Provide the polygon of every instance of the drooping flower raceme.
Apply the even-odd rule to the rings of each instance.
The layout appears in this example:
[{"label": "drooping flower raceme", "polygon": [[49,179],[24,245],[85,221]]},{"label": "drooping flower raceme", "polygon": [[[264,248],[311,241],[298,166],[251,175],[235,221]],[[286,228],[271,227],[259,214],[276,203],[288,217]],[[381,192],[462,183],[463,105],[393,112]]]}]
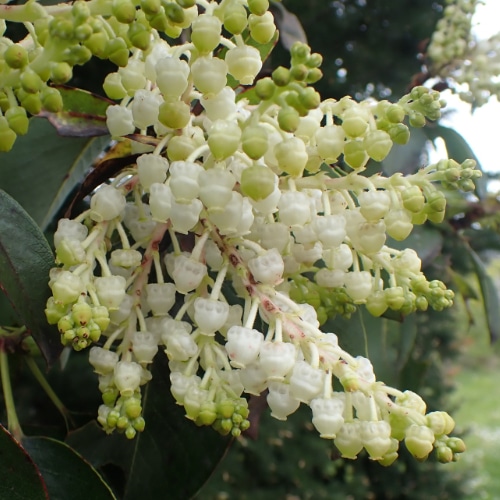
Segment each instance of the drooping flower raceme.
[{"label": "drooping flower raceme", "polygon": [[[151,379],[150,366],[156,356],[168,356],[172,394],[190,420],[236,436],[249,427],[247,395],[266,392],[272,415],[283,421],[303,403],[311,407],[313,424],[323,438],[332,439],[344,457],[353,458],[364,448],[373,459],[387,465],[396,459],[400,440],[420,460],[436,448],[445,462],[464,449],[460,440],[448,437],[454,425],[447,413],[426,413],[425,403],[415,393],[398,391],[377,381],[369,359],[352,356],[339,345],[335,333],[320,330],[329,314],[350,314],[362,304],[376,317],[390,309],[408,314],[431,307],[439,311],[451,305],[453,294],[439,281],[428,281],[421,270],[421,262],[414,250],[394,250],[386,244],[387,235],[401,242],[411,233],[414,224],[443,221],[446,201],[436,183],[469,191],[477,174],[472,161],[443,160],[408,176],[365,175],[367,162],[384,160],[393,143],[404,144],[410,135],[404,117],[415,127],[438,118],[443,104],[438,93],[418,86],[396,103],[344,99],[323,101],[309,85],[321,78],[321,57],[299,42],[291,48],[291,69],[281,68],[255,84],[256,100],[250,101],[227,85],[229,75],[243,86],[252,84],[263,63],[253,45],[269,43],[276,31],[266,2],[198,2],[204,13],[182,1],[178,18],[160,19],[143,8],[135,12],[150,27],[148,43],[133,49],[116,73],[108,77],[105,88],[111,98],[124,100],[108,108],[108,128],[117,138],[134,132],[151,135],[156,147],[141,147],[141,156],[93,194],[89,209],[73,220],[61,219],[54,239],[59,265],[50,273],[52,293],[46,311],[49,322],[58,325],[63,344],[80,350],[90,346],[90,361],[98,376],[103,401],[97,418],[107,432],[119,430],[131,438],[146,426],[141,413],[141,387]],[[192,41],[171,46],[156,33],[161,26],[170,37],[191,25]],[[131,22],[113,13],[119,23]]]}]

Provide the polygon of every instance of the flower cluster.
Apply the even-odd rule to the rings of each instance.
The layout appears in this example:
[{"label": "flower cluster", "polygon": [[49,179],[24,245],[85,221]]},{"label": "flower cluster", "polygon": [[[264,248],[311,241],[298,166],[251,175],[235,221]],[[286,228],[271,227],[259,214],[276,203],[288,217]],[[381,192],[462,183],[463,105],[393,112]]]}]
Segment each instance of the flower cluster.
[{"label": "flower cluster", "polygon": [[[335,333],[321,331],[320,326],[331,312],[349,313],[359,304],[378,317],[389,308],[406,314],[429,307],[440,310],[450,305],[454,294],[439,281],[428,281],[422,272],[420,259],[412,249],[396,250],[386,245],[387,236],[402,242],[417,224],[443,221],[446,201],[436,183],[470,191],[478,174],[472,161],[444,160],[408,176],[364,175],[369,160],[383,161],[394,143],[407,143],[410,126],[423,127],[427,119],[438,119],[443,104],[438,93],[418,86],[396,103],[368,101],[359,103],[349,98],[323,101],[309,85],[321,78],[321,57],[299,42],[291,48],[291,69],[281,67],[257,82],[251,94],[237,93],[227,84],[230,76],[243,87],[253,83],[263,64],[256,45],[269,43],[276,32],[266,0],[203,2],[187,7],[179,2],[189,20],[191,41],[171,46],[152,29],[147,46],[134,48],[125,65],[106,78],[105,89],[109,96],[122,102],[107,109],[107,126],[116,139],[133,133],[154,136],[155,148],[140,144],[138,160],[92,194],[89,209],[73,220],[62,219],[54,236],[58,267],[52,269],[47,315],[49,322],[58,325],[63,344],[79,350],[90,346],[90,362],[98,375],[103,402],[97,418],[107,432],[122,431],[130,438],[145,427],[141,405],[141,387],[151,379],[150,365],[159,350],[169,361],[172,395],[191,421],[237,436],[249,426],[246,394],[265,393],[273,417],[284,420],[303,403],[312,409],[312,422],[322,437],[333,440],[344,457],[354,458],[365,448],[371,458],[387,465],[395,461],[400,440],[404,440],[411,453],[422,460],[436,447],[439,460],[450,461],[465,449],[461,440],[449,437],[454,421],[444,412],[427,413],[424,401],[412,392],[401,392],[376,380],[370,360],[352,356],[339,346]],[[113,2],[115,16],[128,3]],[[140,2],[145,18],[151,3]]]},{"label": "flower cluster", "polygon": [[478,0],[448,0],[448,4],[445,8],[443,18],[439,20],[427,50],[427,55],[430,61],[430,72],[434,76],[454,82],[454,89],[461,99],[478,107],[483,105],[493,96],[500,97],[500,84],[497,79],[500,74],[500,53],[498,49],[500,41],[498,34],[486,40],[474,40],[471,33],[472,23],[472,17],[479,2]]}]

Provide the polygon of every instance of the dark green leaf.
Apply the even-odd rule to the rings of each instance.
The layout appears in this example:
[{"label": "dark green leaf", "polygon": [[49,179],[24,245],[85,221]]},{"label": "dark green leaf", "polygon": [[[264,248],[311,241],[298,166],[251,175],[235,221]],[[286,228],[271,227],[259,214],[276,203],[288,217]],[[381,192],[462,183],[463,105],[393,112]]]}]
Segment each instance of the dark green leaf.
[{"label": "dark green leaf", "polygon": [[[92,139],[60,137],[47,120],[35,118],[31,120],[29,134],[18,138],[11,152],[2,154],[0,169],[0,186],[20,203],[36,222],[45,230],[47,226],[60,208],[68,195],[83,178],[96,156],[102,151],[109,139],[105,137]],[[36,150],[32,147],[36,144]]]},{"label": "dark green leaf", "polygon": [[423,129],[411,129],[410,141],[405,145],[400,145],[394,144],[389,154],[381,163],[383,171],[388,177],[396,173],[401,173],[405,175],[412,174],[423,166],[423,155],[425,152],[426,143],[428,139]]},{"label": "dark green leaf", "polygon": [[[436,138],[441,137],[445,143],[449,158],[453,159],[459,163],[461,163],[468,159],[472,159],[476,161],[478,170],[482,170],[478,159],[465,139],[456,130],[440,125],[435,125],[424,128],[424,130],[427,135],[433,142]],[[487,194],[487,176],[482,176],[484,177],[475,180],[476,189],[475,192],[477,196],[481,199],[485,198]]]},{"label": "dark green leaf", "polygon": [[61,350],[59,336],[46,322],[44,312],[46,301],[49,295],[49,270],[53,266],[54,258],[46,240],[39,228],[33,220],[18,203],[5,192],[0,189],[0,283],[4,292],[18,314],[22,324],[26,326],[36,341],[46,360],[50,365],[56,359]]},{"label": "dark green leaf", "polygon": [[108,436],[93,423],[92,423],[69,435],[68,442],[96,467],[111,465],[122,470],[121,481],[114,485],[118,492],[123,487],[123,500],[168,498],[170,500],[186,500],[192,497],[202,486],[215,468],[227,449],[229,442],[228,438],[222,437],[210,428],[198,427],[184,416],[184,410],[176,405],[170,393],[170,384],[168,366],[165,356],[157,356],[153,368],[153,379],[146,387],[143,399],[146,430],[130,442],[122,435],[115,435]]},{"label": "dark green leaf", "polygon": [[0,498],[7,500],[48,500],[49,498],[44,482],[40,473],[32,459],[23,448],[1,424],[0,426]]},{"label": "dark green leaf", "polygon": [[65,87],[60,87],[59,90],[63,99],[63,111],[56,113],[44,111],[39,116],[46,117],[62,136],[83,137],[92,137],[109,134],[106,125],[106,109],[113,101],[80,89]]},{"label": "dark green leaf", "polygon": [[280,40],[283,46],[289,51],[294,42],[308,43],[306,34],[298,17],[285,8],[282,3],[273,2],[273,11],[276,24],[280,34]]},{"label": "dark green leaf", "polygon": [[475,251],[467,245],[468,250],[471,258],[478,278],[481,291],[483,298],[483,304],[489,330],[491,340],[495,340],[499,338],[500,334],[500,315],[499,298],[497,290],[491,277],[489,276],[484,264]]},{"label": "dark green leaf", "polygon": [[116,498],[109,487],[103,480],[93,467],[65,443],[46,437],[25,437],[23,441],[23,445],[37,465],[45,481],[51,500],[111,500]]}]

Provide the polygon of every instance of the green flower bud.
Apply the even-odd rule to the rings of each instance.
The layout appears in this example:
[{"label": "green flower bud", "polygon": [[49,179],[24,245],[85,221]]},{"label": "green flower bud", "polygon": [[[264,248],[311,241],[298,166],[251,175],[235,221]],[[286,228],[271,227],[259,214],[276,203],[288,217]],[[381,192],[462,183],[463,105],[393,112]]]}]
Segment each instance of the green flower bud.
[{"label": "green flower bud", "polygon": [[379,317],[387,311],[388,306],[386,298],[386,294],[382,290],[378,290],[370,295],[366,300],[365,308],[375,317]]},{"label": "green flower bud", "polygon": [[426,198],[428,211],[428,215],[433,212],[441,213],[445,211],[446,205],[446,199],[444,194],[440,191],[435,190],[428,194]]},{"label": "green flower bud", "polygon": [[242,133],[237,123],[220,120],[216,120],[212,125],[209,131],[209,136],[207,142],[211,152],[218,161],[229,157],[236,151],[239,145]]},{"label": "green flower bud", "polygon": [[291,46],[290,51],[293,64],[294,63],[302,63],[306,64],[310,56],[310,48],[307,44],[297,41]]},{"label": "green flower bud", "polygon": [[391,123],[396,123],[394,124],[401,123],[404,119],[405,115],[405,111],[404,110],[400,105],[396,104],[392,104],[385,110],[385,114],[387,118]]},{"label": "green flower bud", "polygon": [[259,165],[253,165],[243,170],[241,175],[240,188],[243,195],[247,196],[256,201],[264,199],[272,193],[275,187],[276,175],[267,167]]},{"label": "green flower bud", "polygon": [[71,13],[74,20],[77,25],[82,25],[82,23],[86,22],[90,15],[90,9],[87,4],[84,0],[77,0],[72,6]]},{"label": "green flower bud", "polygon": [[52,325],[57,324],[62,317],[67,314],[68,307],[67,305],[61,304],[56,302],[52,296],[47,301],[45,311],[44,310],[48,323]]},{"label": "green flower bud", "polygon": [[303,81],[307,77],[309,70],[305,64],[300,64],[292,67],[290,71],[290,75],[293,80],[299,81]]},{"label": "green flower bud", "polygon": [[279,126],[283,131],[288,132],[295,132],[300,124],[300,116],[297,110],[292,107],[288,106],[284,106],[279,110],[278,115],[278,122]]},{"label": "green flower bud", "polygon": [[410,133],[407,126],[401,123],[400,124],[396,124],[388,129],[388,132],[393,142],[400,145],[404,145],[408,142],[410,137]]},{"label": "green flower bud", "polygon": [[170,25],[162,9],[162,11],[148,17],[148,21],[151,27],[151,28],[155,29],[159,32],[165,32],[170,29]]},{"label": "green flower bud", "polygon": [[318,68],[314,68],[310,70],[309,70],[307,75],[305,81],[308,84],[314,84],[320,80],[323,76],[323,72]]},{"label": "green flower bud", "polygon": [[201,54],[207,54],[213,51],[219,44],[221,35],[222,23],[217,17],[207,14],[202,14],[193,21],[192,26],[191,40],[197,49]]},{"label": "green flower bud", "polygon": [[39,75],[30,69],[26,69],[20,76],[20,83],[22,88],[25,92],[34,94],[38,92],[42,89],[44,84],[42,80]]},{"label": "green flower bud", "polygon": [[196,418],[195,423],[199,426],[203,426],[203,425],[207,426],[212,425],[215,421],[217,417],[217,407],[215,402],[211,401],[206,401],[201,404],[200,408],[200,412]]},{"label": "green flower bud", "polygon": [[454,460],[453,459],[453,452],[449,447],[445,446],[441,446],[436,449],[437,457],[438,461],[442,463],[449,463]]},{"label": "green flower bud", "polygon": [[379,162],[385,159],[389,153],[392,147],[392,141],[389,134],[382,130],[375,130],[368,133],[363,140],[363,144],[368,155],[374,160]]},{"label": "green flower bud", "polygon": [[269,8],[269,4],[268,0],[248,0],[248,7],[251,13],[257,16],[262,16]]},{"label": "green flower bud", "polygon": [[365,117],[357,108],[352,108],[347,110],[344,114],[342,118],[342,126],[347,135],[348,136],[354,138],[364,135],[368,127],[368,123]]},{"label": "green flower bud", "polygon": [[7,119],[1,115],[0,120],[0,152],[7,152],[11,150],[17,137],[15,132],[10,128]]},{"label": "green flower bud", "polygon": [[414,213],[418,213],[424,208],[425,202],[425,198],[421,190],[418,186],[412,186],[404,189],[401,193],[402,200],[404,208]]},{"label": "green flower bud", "polygon": [[364,167],[368,161],[369,157],[366,152],[362,141],[351,140],[346,142],[344,146],[344,161],[350,166],[355,169]]},{"label": "green flower bud", "polygon": [[286,86],[290,81],[291,76],[290,74],[290,70],[282,66],[277,67],[272,73],[272,80],[274,84],[280,87]]},{"label": "green flower bud", "polygon": [[18,69],[22,68],[28,64],[28,54],[25,48],[19,44],[12,44],[3,52],[3,57],[8,66],[14,69]]},{"label": "green flower bud", "polygon": [[322,65],[323,61],[323,57],[321,54],[317,53],[312,53],[306,61],[305,65],[309,68],[315,69],[320,67]]},{"label": "green flower bud", "polygon": [[55,18],[50,21],[48,26],[50,35],[55,38],[59,38],[63,40],[71,40],[74,35],[74,29],[73,22],[68,19],[59,18]]},{"label": "green flower bud", "polygon": [[127,66],[128,61],[129,57],[129,50],[125,41],[121,38],[114,38],[108,40],[106,46],[106,50],[107,58],[112,62],[119,66],[123,67]]},{"label": "green flower bud", "polygon": [[267,11],[261,16],[257,16],[251,13],[248,18],[248,22],[250,30],[250,34],[253,40],[260,44],[265,44],[269,42],[273,37],[276,31],[276,27],[274,23],[274,18],[271,12]]},{"label": "green flower bud", "polygon": [[245,9],[242,4],[237,3],[233,3],[225,10],[223,19],[224,27],[228,32],[234,35],[240,34],[244,31],[247,26],[247,14]]},{"label": "green flower bud", "polygon": [[384,293],[387,305],[393,310],[400,310],[403,305],[404,305],[405,301],[405,296],[403,288],[399,286],[395,287],[384,289]]},{"label": "green flower bud", "polygon": [[18,100],[23,108],[29,113],[33,115],[36,115],[41,112],[42,107],[42,103],[41,98],[39,93],[33,94],[24,92],[22,89],[19,89],[17,93]]},{"label": "green flower bud", "polygon": [[224,419],[229,419],[233,415],[235,408],[234,403],[232,400],[228,399],[224,399],[217,404],[217,412],[220,417]]},{"label": "green flower bud", "polygon": [[267,152],[269,143],[268,142],[268,132],[261,126],[255,125],[253,126],[249,126],[244,129],[242,135],[242,149],[251,159],[256,160],[262,157]]},{"label": "green flower bud", "polygon": [[189,137],[183,135],[181,136],[174,136],[169,142],[167,148],[167,156],[170,161],[179,161],[186,160],[191,153],[195,150],[196,146],[193,140]]},{"label": "green flower bud", "polygon": [[109,73],[106,77],[103,84],[103,88],[106,94],[109,98],[117,100],[122,99],[127,96],[127,91],[123,86],[121,82],[121,76],[117,73]]},{"label": "green flower bud", "polygon": [[136,8],[134,4],[131,0],[113,0],[112,7],[112,13],[120,23],[129,24],[133,22],[136,16]]},{"label": "green flower bud", "polygon": [[94,306],[92,309],[92,318],[94,322],[98,325],[101,331],[105,331],[108,326],[110,322],[108,309],[104,306]]},{"label": "green flower bud", "polygon": [[68,49],[65,53],[64,57],[64,61],[70,64],[70,66],[81,65],[85,64],[87,62],[92,58],[92,54],[90,50],[86,47],[82,45],[74,45]]},{"label": "green flower bud", "polygon": [[422,113],[416,112],[411,112],[409,115],[409,123],[412,127],[419,128],[425,126],[426,121],[425,117]]},{"label": "green flower bud", "polygon": [[196,0],[176,0],[176,1],[179,5],[181,7],[184,9],[187,9],[192,7],[196,4]]},{"label": "green flower bud", "polygon": [[84,43],[85,47],[86,47],[96,56],[102,59],[107,57],[107,48],[108,36],[103,32],[98,32],[90,36]]},{"label": "green flower bud", "polygon": [[286,173],[294,177],[300,177],[304,170],[308,157],[304,142],[296,137],[291,137],[293,138],[286,139],[275,146],[274,151],[280,169]]},{"label": "green flower bud", "polygon": [[274,93],[276,86],[272,79],[268,77],[261,79],[256,83],[255,87],[255,91],[258,98],[264,101],[271,99]]},{"label": "green flower bud", "polygon": [[147,26],[140,22],[132,22],[129,26],[127,36],[133,46],[140,49],[144,51],[148,49],[150,45],[151,39],[151,35],[150,31]]},{"label": "green flower bud", "polygon": [[435,438],[433,432],[429,427],[412,424],[406,431],[405,444],[410,453],[418,459],[425,459],[433,449],[433,445]]},{"label": "green flower bud", "polygon": [[102,394],[102,399],[103,403],[109,406],[114,406],[116,400],[119,394],[119,391],[115,388],[107,388]]},{"label": "green flower bud", "polygon": [[29,122],[26,111],[23,107],[19,106],[13,106],[6,111],[5,116],[7,120],[9,126],[15,134],[20,135],[24,135],[28,132]]},{"label": "green flower bud", "polygon": [[158,117],[159,121],[166,127],[174,129],[182,129],[187,125],[191,117],[190,107],[184,101],[175,101],[171,102],[164,102],[160,105]]},{"label": "green flower bud", "polygon": [[71,319],[73,323],[81,326],[85,326],[92,319],[93,313],[91,306],[86,302],[77,302],[72,306],[71,313]]},{"label": "green flower bud", "polygon": [[140,416],[140,417],[135,418],[132,424],[134,428],[137,432],[142,432],[145,428],[145,422],[144,418]]},{"label": "green flower bud", "polygon": [[318,92],[316,92],[312,87],[307,87],[299,93],[298,97],[300,104],[309,110],[315,109],[319,106],[321,102],[321,98]]},{"label": "green flower bud", "polygon": [[122,410],[125,414],[128,419],[132,420],[137,418],[141,415],[142,409],[140,400],[133,396],[125,399],[123,403]]},{"label": "green flower bud", "polygon": [[465,452],[466,448],[466,446],[462,439],[455,437],[451,437],[453,438],[449,438],[446,440],[446,444],[453,452],[454,453],[461,453]]},{"label": "green flower bud", "polygon": [[161,0],[141,0],[140,4],[141,8],[141,9],[147,16],[151,16],[159,13],[161,10],[162,5],[161,4]]},{"label": "green flower bud", "polygon": [[184,10],[177,4],[172,2],[162,2],[165,12],[165,14],[168,20],[169,21],[174,24],[180,24],[184,22],[185,18]]},{"label": "green flower bud", "polygon": [[51,63],[51,74],[50,79],[56,84],[63,84],[69,81],[72,77],[72,68],[68,63],[64,62],[57,63]]},{"label": "green flower bud", "polygon": [[59,91],[54,88],[46,87],[43,91],[41,95],[41,102],[43,106],[47,111],[55,113],[60,112],[63,108],[63,102],[62,97]]}]

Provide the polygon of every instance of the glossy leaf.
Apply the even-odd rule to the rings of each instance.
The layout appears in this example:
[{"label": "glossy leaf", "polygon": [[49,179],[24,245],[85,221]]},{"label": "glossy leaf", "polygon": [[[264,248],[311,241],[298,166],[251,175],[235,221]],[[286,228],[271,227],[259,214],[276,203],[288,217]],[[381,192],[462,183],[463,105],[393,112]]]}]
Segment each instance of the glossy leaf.
[{"label": "glossy leaf", "polygon": [[306,34],[298,17],[285,8],[282,3],[274,2],[273,5],[273,10],[276,24],[280,34],[280,41],[285,48],[285,49],[290,50],[291,46],[296,42],[308,43]]},{"label": "glossy leaf", "polygon": [[500,301],[498,292],[492,279],[488,274],[484,264],[476,252],[467,245],[468,250],[474,266],[478,279],[483,299],[483,304],[491,340],[497,340],[500,336]]},{"label": "glossy leaf", "polygon": [[193,497],[209,477],[224,454],[230,441],[210,428],[198,427],[184,416],[183,408],[176,405],[170,393],[169,367],[165,356],[158,355],[153,367],[153,378],[144,389],[143,402],[146,427],[143,433],[137,435],[135,439],[130,441],[123,435],[114,434],[107,436],[94,422],[70,434],[68,442],[96,467],[110,466],[121,469],[123,481],[113,485],[125,500],[164,498],[171,500],[186,500]]},{"label": "glossy leaf", "polygon": [[0,498],[7,500],[48,500],[49,496],[40,472],[30,456],[26,451],[1,424],[0,426]]},{"label": "glossy leaf", "polygon": [[80,500],[112,500],[116,498],[112,491],[93,467],[65,443],[46,437],[25,437],[22,444],[37,465],[39,470],[43,477],[51,500],[63,499]]},{"label": "glossy leaf", "polygon": [[80,137],[92,137],[109,134],[106,125],[106,109],[113,101],[80,89],[65,87],[58,87],[63,100],[63,111],[56,113],[44,111],[39,115],[45,117],[56,128],[59,134],[63,136]]},{"label": "glossy leaf", "polygon": [[54,257],[42,232],[33,220],[19,204],[5,192],[0,189],[0,282],[3,290],[19,317],[21,323],[26,326],[36,341],[46,360],[50,364],[56,359],[61,350],[58,333],[46,324],[44,312],[45,304],[50,292],[47,284],[49,279],[49,270],[53,265]]},{"label": "glossy leaf", "polygon": [[[45,230],[60,208],[69,194],[82,179],[92,162],[110,140],[106,136],[93,139],[83,138],[61,138],[47,120],[36,118],[31,119],[29,135],[18,138],[11,152],[3,154],[0,166],[0,186],[21,204],[36,222]],[[33,144],[36,144],[36,158],[33,153]]]}]

